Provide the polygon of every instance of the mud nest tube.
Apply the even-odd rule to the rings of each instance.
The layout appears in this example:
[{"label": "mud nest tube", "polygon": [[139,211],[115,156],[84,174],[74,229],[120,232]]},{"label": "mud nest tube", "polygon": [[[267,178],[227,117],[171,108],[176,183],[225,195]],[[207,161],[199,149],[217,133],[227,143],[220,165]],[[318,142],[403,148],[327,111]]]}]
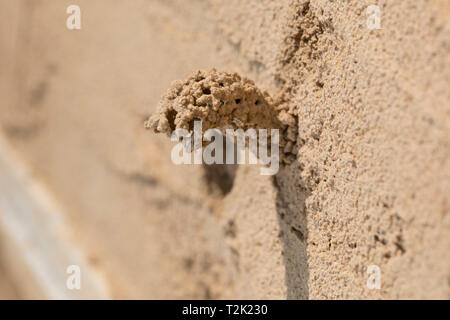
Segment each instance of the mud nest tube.
[{"label": "mud nest tube", "polygon": [[145,128],[151,129],[156,133],[164,133],[169,136],[177,129],[185,129],[192,133],[194,129],[194,121],[202,121],[202,134],[209,129],[218,129],[222,131],[226,129],[244,129],[276,129],[280,130],[280,149],[285,156],[280,157],[286,162],[291,162],[294,143],[290,133],[290,126],[296,126],[293,116],[281,108],[277,108],[275,103],[268,92],[257,87],[253,81],[236,73],[224,72],[213,69],[209,71],[200,70],[183,81],[179,80],[173,82],[170,88],[162,98],[156,113],[145,122]]}]

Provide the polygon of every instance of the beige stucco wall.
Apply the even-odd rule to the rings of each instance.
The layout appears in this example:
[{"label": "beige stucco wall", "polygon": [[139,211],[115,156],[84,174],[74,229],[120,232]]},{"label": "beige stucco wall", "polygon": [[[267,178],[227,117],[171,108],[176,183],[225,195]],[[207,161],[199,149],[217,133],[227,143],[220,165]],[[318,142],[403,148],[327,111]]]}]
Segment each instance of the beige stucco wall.
[{"label": "beige stucco wall", "polygon": [[[82,30],[66,29],[66,9],[73,1],[25,1],[0,0],[0,81],[2,133],[32,170],[34,178],[47,187],[62,208],[74,243],[82,249],[92,267],[106,275],[113,298],[359,298],[450,298],[450,220],[448,196],[450,192],[450,42],[450,6],[446,0],[282,1],[257,0],[77,1],[82,13]],[[202,166],[175,166],[170,160],[171,141],[142,129],[144,119],[155,110],[160,98],[173,80],[184,78],[196,70],[214,68],[242,73],[275,96],[282,93],[290,113],[297,117],[297,159],[274,178],[260,175],[257,166],[239,166],[231,191],[223,195],[214,177],[210,183]],[[379,291],[366,288],[368,265],[379,265],[383,282]],[[366,8],[373,3],[381,8],[381,30],[368,30]]]}]

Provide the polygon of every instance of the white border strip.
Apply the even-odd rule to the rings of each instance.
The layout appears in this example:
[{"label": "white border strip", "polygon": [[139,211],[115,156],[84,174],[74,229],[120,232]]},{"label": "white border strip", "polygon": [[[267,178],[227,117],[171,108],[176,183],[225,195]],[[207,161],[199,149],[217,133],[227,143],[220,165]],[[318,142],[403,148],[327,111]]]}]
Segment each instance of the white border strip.
[{"label": "white border strip", "polygon": [[[6,239],[14,248],[14,255],[20,255],[17,260],[24,261],[27,269],[34,279],[33,280],[44,294],[42,298],[57,299],[106,299],[110,297],[109,290],[104,277],[88,263],[86,258],[70,239],[70,227],[65,223],[63,213],[52,196],[43,185],[34,179],[30,171],[25,164],[13,151],[4,138],[0,134],[0,228]],[[76,265],[80,267],[81,273],[81,290],[69,290],[65,284],[69,276],[66,272],[68,265]]]}]

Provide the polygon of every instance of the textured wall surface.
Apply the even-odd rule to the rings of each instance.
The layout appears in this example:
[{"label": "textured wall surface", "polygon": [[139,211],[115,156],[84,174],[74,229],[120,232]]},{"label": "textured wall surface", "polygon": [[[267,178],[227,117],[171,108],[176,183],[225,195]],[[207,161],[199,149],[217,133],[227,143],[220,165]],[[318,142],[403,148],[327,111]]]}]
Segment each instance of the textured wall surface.
[{"label": "textured wall surface", "polygon": [[[231,0],[77,1],[82,13],[82,30],[66,29],[66,9],[73,1],[24,1],[0,0],[0,56],[1,132],[32,169],[35,177],[49,188],[64,210],[78,245],[87,255],[92,266],[106,275],[114,298],[271,298],[276,299],[450,298],[450,18],[450,3],[445,0],[309,0]],[[184,79],[197,70],[214,68],[247,76],[279,101],[294,119],[295,144],[291,162],[274,177],[260,175],[257,166],[240,166],[224,172],[220,167],[176,166],[170,161],[171,141],[143,129],[143,122],[154,110],[173,80]],[[379,265],[382,277],[381,290],[369,290],[366,286],[368,265]],[[381,11],[381,29],[368,30],[366,8],[376,3]],[[0,268],[0,285],[8,272]],[[10,289],[4,295],[21,295]]]}]

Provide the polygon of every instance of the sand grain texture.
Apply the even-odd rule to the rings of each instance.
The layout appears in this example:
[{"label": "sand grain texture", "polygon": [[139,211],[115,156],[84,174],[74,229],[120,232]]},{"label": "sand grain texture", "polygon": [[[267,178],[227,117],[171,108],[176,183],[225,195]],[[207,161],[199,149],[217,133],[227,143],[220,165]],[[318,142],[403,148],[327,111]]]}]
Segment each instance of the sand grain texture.
[{"label": "sand grain texture", "polygon": [[[450,215],[449,211],[450,177],[450,5],[445,0],[311,1],[231,0],[155,1],[77,1],[82,10],[82,30],[69,32],[64,26],[68,1],[0,1],[0,93],[2,97],[0,124],[3,134],[30,165],[37,179],[48,186],[63,207],[82,249],[89,253],[91,263],[108,278],[115,298],[255,298],[291,299],[450,298]],[[166,137],[145,131],[141,124],[153,114],[173,80],[189,78],[195,71],[215,68],[240,83],[252,78],[250,98],[272,99],[275,110],[289,115],[284,135],[291,143],[287,163],[274,178],[259,176],[256,166],[241,166],[225,171],[215,168],[209,171],[200,166],[176,166],[170,162],[171,143]],[[186,101],[186,105],[215,107],[216,100],[205,96],[226,94],[222,99],[231,109],[240,97],[220,92],[215,79],[206,82],[212,95],[203,93],[201,85],[189,86],[189,97],[199,95],[197,101]],[[381,7],[382,27],[379,31],[366,29],[366,7],[375,3]],[[378,265],[382,273],[382,290],[369,290],[366,285],[368,265]],[[175,119],[174,126],[188,127],[193,117],[209,117],[202,111]],[[175,110],[180,99],[178,92],[165,102]],[[162,121],[159,130],[171,132],[170,123]],[[263,121],[275,121],[269,114]],[[245,114],[236,117],[248,121]],[[223,121],[219,116],[210,122]]]}]

